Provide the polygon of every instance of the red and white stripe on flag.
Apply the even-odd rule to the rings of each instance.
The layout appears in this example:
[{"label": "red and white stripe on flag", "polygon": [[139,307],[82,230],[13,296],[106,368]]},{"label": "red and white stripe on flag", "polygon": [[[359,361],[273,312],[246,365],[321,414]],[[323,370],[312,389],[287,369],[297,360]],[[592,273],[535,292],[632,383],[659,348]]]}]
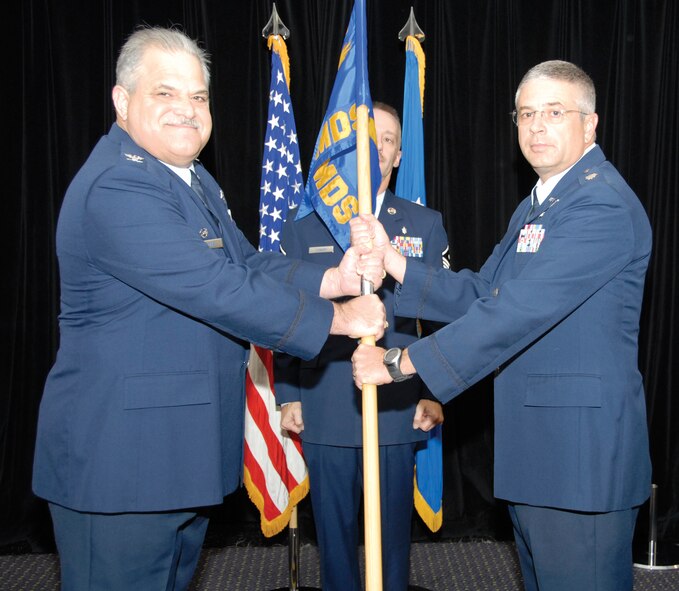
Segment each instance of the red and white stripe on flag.
[{"label": "red and white stripe on flag", "polygon": [[293,508],[309,491],[308,475],[299,437],[295,433],[290,433],[280,427],[280,415],[271,386],[273,382],[273,356],[271,351],[252,345],[246,381],[246,406],[244,456],[244,482],[250,498],[260,511],[261,528],[264,535],[269,537],[277,534],[287,526]]}]

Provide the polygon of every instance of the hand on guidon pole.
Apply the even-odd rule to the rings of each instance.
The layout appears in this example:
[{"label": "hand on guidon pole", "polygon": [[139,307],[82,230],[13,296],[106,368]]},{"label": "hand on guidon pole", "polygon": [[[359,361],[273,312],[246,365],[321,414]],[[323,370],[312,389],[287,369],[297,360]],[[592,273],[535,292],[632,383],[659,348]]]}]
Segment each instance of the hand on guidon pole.
[{"label": "hand on guidon pole", "polygon": [[380,253],[383,258],[384,271],[383,278],[387,273],[402,283],[405,274],[406,260],[396,249],[392,247],[390,240],[384,228],[374,215],[370,214],[362,214],[350,220],[351,234],[351,241],[352,247],[359,248],[367,248],[369,244],[373,252]]},{"label": "hand on guidon pole", "polygon": [[366,242],[359,245],[350,247],[345,253],[337,269],[337,273],[339,281],[339,291],[341,295],[361,295],[361,284],[364,279],[370,281],[376,290],[380,287],[385,276],[383,260],[384,256],[382,252],[373,249]]},{"label": "hand on guidon pole", "polygon": [[378,341],[383,335],[385,329],[388,325],[386,319],[386,311],[384,305],[375,293],[356,297],[341,303],[333,303],[335,310],[330,332],[331,334],[346,335],[352,338],[373,337]]},{"label": "hand on guidon pole", "polygon": [[383,226],[373,214],[361,214],[350,220],[350,228],[351,246],[359,248],[366,248],[381,251],[384,255],[390,245],[390,241]]},{"label": "hand on guidon pole", "polygon": [[352,355],[353,372],[353,376],[355,384],[360,390],[364,384],[369,384],[377,386],[390,383],[393,381],[383,361],[385,349],[372,345],[360,343]]}]

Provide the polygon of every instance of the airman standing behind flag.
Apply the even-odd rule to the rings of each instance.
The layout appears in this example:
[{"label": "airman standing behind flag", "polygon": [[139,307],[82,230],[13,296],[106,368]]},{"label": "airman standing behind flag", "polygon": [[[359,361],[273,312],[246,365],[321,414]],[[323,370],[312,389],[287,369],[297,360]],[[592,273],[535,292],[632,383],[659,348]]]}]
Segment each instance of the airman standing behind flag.
[{"label": "airman standing behind flag", "polygon": [[[279,401],[284,403],[281,426],[302,436],[304,453],[308,464],[313,511],[320,554],[322,588],[328,591],[360,590],[359,555],[361,493],[363,485],[361,393],[353,385],[350,359],[356,344],[352,339],[330,337],[316,359],[306,363],[290,357],[276,356],[276,388]],[[429,437],[427,432],[444,419],[442,409],[420,380],[416,379],[388,385],[378,393],[379,445],[381,492],[383,581],[385,591],[404,591],[408,588],[409,558],[413,504],[413,477],[416,444]],[[392,173],[401,160],[401,132],[398,113],[388,105],[376,102],[373,107],[382,180],[378,188],[377,214],[392,238],[393,247],[403,253],[440,267],[447,250],[447,238],[439,213],[395,196],[388,188]],[[299,220],[290,219],[284,226],[281,248],[290,256],[329,265],[342,258],[342,249],[316,213]],[[392,313],[395,282],[389,281],[377,292],[389,313],[383,346],[403,348],[418,338],[416,320],[396,318]]]}]

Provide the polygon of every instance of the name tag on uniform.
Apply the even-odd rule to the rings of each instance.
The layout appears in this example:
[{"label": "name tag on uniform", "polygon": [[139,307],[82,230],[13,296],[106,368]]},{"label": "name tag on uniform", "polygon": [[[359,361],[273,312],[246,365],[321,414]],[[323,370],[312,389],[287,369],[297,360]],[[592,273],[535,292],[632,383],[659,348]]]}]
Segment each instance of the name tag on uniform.
[{"label": "name tag on uniform", "polygon": [[517,245],[517,253],[534,253],[538,252],[541,243],[545,235],[545,230],[541,224],[526,224],[521,230]]},{"label": "name tag on uniform", "polygon": [[219,248],[223,248],[223,239],[221,238],[217,238],[213,239],[208,239],[204,240],[205,243],[209,248],[214,249]]},{"label": "name tag on uniform", "polygon": [[326,246],[315,246],[309,247],[308,252],[310,254],[314,254],[333,253],[334,251],[334,247],[333,245],[330,245]]}]

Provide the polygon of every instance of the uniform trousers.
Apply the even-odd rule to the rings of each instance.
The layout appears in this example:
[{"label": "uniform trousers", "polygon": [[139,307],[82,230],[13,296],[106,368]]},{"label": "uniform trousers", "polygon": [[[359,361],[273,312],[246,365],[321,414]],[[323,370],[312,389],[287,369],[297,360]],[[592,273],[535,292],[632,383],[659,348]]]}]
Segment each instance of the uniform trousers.
[{"label": "uniform trousers", "polygon": [[208,525],[208,518],[196,511],[176,511],[172,512],[107,514],[78,512],[50,502],[50,506],[61,570],[61,588],[65,591],[129,591],[133,590],[156,591],[182,591],[188,588],[198,561]]},{"label": "uniform trousers", "polygon": [[[311,498],[320,556],[322,591],[358,591],[362,590],[359,566],[359,544],[362,540],[361,506],[363,495],[363,449],[359,448],[312,444],[304,442],[303,449],[309,472]],[[408,587],[415,451],[415,443],[379,446],[382,562],[384,591],[406,591]]]},{"label": "uniform trousers", "polygon": [[510,503],[509,510],[526,591],[633,591],[633,577],[632,540],[639,507],[624,510],[604,513],[588,513]]}]

